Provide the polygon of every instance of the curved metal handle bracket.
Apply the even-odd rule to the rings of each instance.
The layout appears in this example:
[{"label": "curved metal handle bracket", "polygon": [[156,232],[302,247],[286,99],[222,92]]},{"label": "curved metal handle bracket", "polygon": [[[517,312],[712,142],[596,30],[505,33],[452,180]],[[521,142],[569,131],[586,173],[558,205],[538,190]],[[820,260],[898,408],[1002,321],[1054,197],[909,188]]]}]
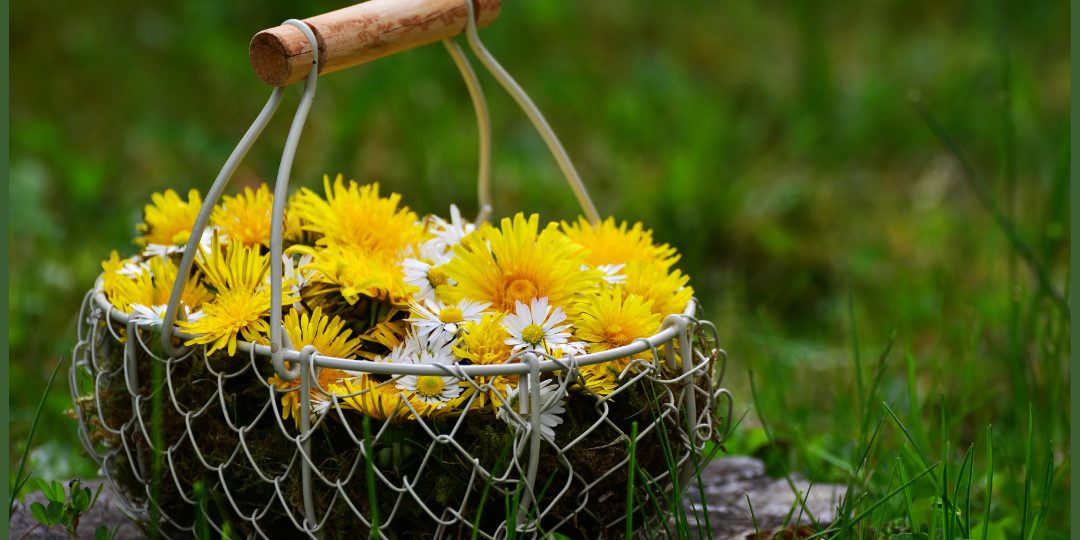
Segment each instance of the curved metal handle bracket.
[{"label": "curved metal handle bracket", "polygon": [[469,16],[467,20],[466,35],[471,48],[484,65],[521,107],[535,127],[552,153],[573,191],[587,219],[595,226],[600,223],[600,217],[568,155],[555,134],[539,110],[524,91],[483,46],[477,34],[473,2],[465,1]]},{"label": "curved metal handle bracket", "polygon": [[[278,171],[273,202],[270,245],[271,273],[270,339],[273,366],[279,377],[288,381],[294,380],[296,376],[285,368],[282,343],[282,252],[283,248],[282,244],[284,220],[284,207],[286,203],[291,169],[302,130],[315,96],[318,72],[318,54],[312,54],[312,67],[306,79],[303,94],[288,135]],[[302,21],[291,19],[282,23],[294,26],[302,30],[308,39],[313,50],[318,50],[317,40],[312,30]]]}]

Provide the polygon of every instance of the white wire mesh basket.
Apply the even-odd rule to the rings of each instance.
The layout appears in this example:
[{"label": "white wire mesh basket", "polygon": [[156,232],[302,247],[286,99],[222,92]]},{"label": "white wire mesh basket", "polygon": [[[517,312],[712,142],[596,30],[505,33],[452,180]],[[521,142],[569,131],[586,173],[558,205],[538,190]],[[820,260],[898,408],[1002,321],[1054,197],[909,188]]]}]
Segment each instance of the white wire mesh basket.
[{"label": "white wire mesh basket", "polygon": [[[699,319],[696,299],[688,302],[683,313],[668,316],[656,334],[604,352],[559,357],[526,350],[494,365],[408,365],[324,356],[311,345],[296,351],[281,327],[281,266],[271,265],[270,345],[240,342],[234,355],[176,344],[195,338],[173,324],[185,315],[179,301],[199,242],[213,208],[236,167],[281,102],[280,86],[227,162],[207,196],[183,256],[164,322],[148,324],[115,308],[103,292],[101,279],[84,300],[69,381],[84,447],[100,465],[128,515],[170,537],[237,535],[253,538],[336,538],[373,536],[373,520],[381,536],[404,538],[474,538],[539,537],[553,533],[586,538],[619,536],[627,515],[628,473],[635,471],[633,516],[642,537],[662,537],[691,479],[722,445],[730,429],[732,396],[720,387],[726,362],[714,325]],[[456,415],[421,415],[407,399],[379,402],[386,414],[374,419],[369,436],[349,400],[382,400],[379,390],[411,374],[451,377],[475,390]],[[591,222],[599,219],[572,165],[538,110],[478,41],[472,2],[466,2],[461,23],[473,51],[522,106],[551,148]],[[321,55],[312,53],[312,65],[285,149],[275,188],[270,247],[272,261],[281,261],[283,212],[293,155],[314,93]],[[471,68],[455,42],[448,37],[444,42],[468,84],[481,126],[480,223],[489,215],[490,132],[483,97]],[[603,397],[585,387],[581,367],[629,358],[615,390]],[[298,430],[282,420],[281,397],[290,392],[309,411],[313,390],[329,407],[316,421],[301,413]],[[372,384],[349,394],[328,392],[319,381],[326,367],[358,373]],[[562,407],[570,393],[578,406],[562,408],[566,421],[555,436],[543,421],[545,413]],[[483,395],[499,403],[496,414],[476,412],[472,404]],[[303,31],[313,52],[320,43],[307,23],[291,20],[285,23]],[[268,382],[270,375],[301,384],[286,390]],[[516,390],[495,382],[516,377]]]}]

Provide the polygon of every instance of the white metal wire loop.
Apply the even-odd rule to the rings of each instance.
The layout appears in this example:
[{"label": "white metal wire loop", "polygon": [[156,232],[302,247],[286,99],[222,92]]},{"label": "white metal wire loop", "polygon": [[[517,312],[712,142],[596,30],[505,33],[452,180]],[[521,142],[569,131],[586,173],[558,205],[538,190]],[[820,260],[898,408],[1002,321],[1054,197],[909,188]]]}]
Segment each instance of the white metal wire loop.
[{"label": "white metal wire loop", "polygon": [[[219,173],[205,199],[184,251],[163,323],[142,322],[113,307],[103,292],[101,278],[84,300],[69,380],[83,443],[120,497],[125,511],[144,522],[154,515],[180,533],[194,531],[195,524],[154,500],[151,488],[153,454],[162,455],[177,499],[206,513],[207,500],[198,501],[179,467],[183,458],[206,471],[210,490],[223,496],[216,504],[246,528],[248,538],[324,537],[344,515],[370,531],[373,522],[352,490],[366,463],[383,459],[367,453],[362,436],[351,427],[343,405],[411,375],[449,376],[474,391],[456,418],[445,419],[441,428],[418,412],[410,400],[400,397],[370,441],[391,450],[391,469],[373,468],[377,486],[393,501],[388,516],[380,516],[379,530],[391,534],[410,511],[434,524],[436,540],[461,535],[500,540],[512,534],[535,539],[544,520],[548,533],[589,520],[604,531],[625,519],[596,510],[605,495],[596,492],[630,463],[628,454],[600,471],[584,470],[579,456],[627,445],[631,436],[618,425],[626,419],[619,408],[649,387],[652,421],[643,420],[637,441],[668,440],[674,451],[675,471],[659,471],[643,481],[635,513],[682,491],[707,458],[701,454],[709,440],[719,449],[731,431],[732,395],[720,386],[728,360],[713,324],[697,319],[698,303],[692,299],[681,314],[667,316],[657,334],[605,352],[557,357],[524,350],[497,364],[399,364],[323,356],[313,345],[296,350],[282,326],[282,264],[284,213],[292,164],[317,85],[319,46],[313,31],[302,21],[288,20],[309,39],[313,62],[284,147],[275,183],[270,237],[271,297],[269,345],[239,341],[229,368],[214,364],[204,347],[175,346],[195,338],[174,325],[187,317],[180,299],[212,211],[239,163],[280,105],[284,89],[276,88]],[[465,30],[471,49],[526,113],[554,156],[590,223],[600,218],[568,156],[537,107],[480,43],[471,2],[465,2],[469,15]],[[464,444],[461,434],[480,395],[496,396],[513,436],[505,464],[487,465]],[[478,179],[479,223],[490,217],[491,131],[487,107],[477,77],[455,40],[443,41],[464,79],[476,112],[480,143]],[[543,436],[542,413],[558,405],[573,390],[592,400],[593,421],[568,441]],[[449,453],[469,471],[459,505],[435,506],[426,494],[441,457]],[[487,482],[496,496],[520,496],[515,516],[492,529],[475,529],[472,517],[478,486]],[[333,417],[338,434],[356,447],[356,457],[332,475],[319,460],[313,445]],[[335,369],[381,377],[377,385],[348,394],[330,392],[319,383],[322,369]],[[628,357],[615,389],[603,397],[586,386],[581,368]],[[162,445],[154,444],[145,411],[154,395],[161,398],[182,427]],[[229,385],[254,378],[266,401],[251,418],[238,417]],[[247,467],[269,492],[264,500],[250,500],[233,485],[230,473]],[[408,475],[397,471],[400,431],[405,430],[418,440]],[[223,448],[200,447],[200,423],[221,417]],[[269,432],[290,457],[268,463],[256,437]],[[283,421],[281,399],[292,393],[300,405],[298,430]],[[279,388],[259,375],[267,358],[281,381],[299,380],[297,387]],[[517,376],[517,410],[511,407],[509,387],[497,388],[498,376]],[[155,361],[163,366],[166,379],[158,385],[139,377]],[[329,402],[328,411],[311,421],[312,395]],[[267,522],[281,523],[283,514],[295,533],[264,529]],[[717,420],[722,395],[727,404],[722,437]],[[163,358],[147,344],[158,332]],[[549,399],[542,399],[542,385],[555,388]],[[648,518],[658,531],[663,515]],[[295,500],[296,475],[300,477],[300,501]],[[128,416],[108,412],[131,407]],[[192,394],[206,397],[200,402],[188,401]],[[221,535],[222,523],[208,524]],[[128,476],[143,487],[132,489]],[[615,437],[598,444],[597,436]]]}]

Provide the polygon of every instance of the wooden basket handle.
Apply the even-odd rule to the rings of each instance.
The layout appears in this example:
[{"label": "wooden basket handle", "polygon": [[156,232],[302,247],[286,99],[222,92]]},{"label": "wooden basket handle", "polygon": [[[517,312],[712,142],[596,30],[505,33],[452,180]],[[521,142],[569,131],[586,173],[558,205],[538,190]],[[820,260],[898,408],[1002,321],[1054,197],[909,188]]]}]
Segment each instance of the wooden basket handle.
[{"label": "wooden basket handle", "polygon": [[[465,30],[468,17],[467,0],[372,0],[303,20],[312,29],[317,39],[319,51],[319,75],[325,74],[457,35]],[[278,87],[304,80],[312,66],[311,48],[308,40],[298,28],[287,24],[258,32],[249,45],[250,62],[258,78],[268,86]],[[492,23],[500,12],[501,0],[471,0],[476,14],[476,27],[483,27]]]}]

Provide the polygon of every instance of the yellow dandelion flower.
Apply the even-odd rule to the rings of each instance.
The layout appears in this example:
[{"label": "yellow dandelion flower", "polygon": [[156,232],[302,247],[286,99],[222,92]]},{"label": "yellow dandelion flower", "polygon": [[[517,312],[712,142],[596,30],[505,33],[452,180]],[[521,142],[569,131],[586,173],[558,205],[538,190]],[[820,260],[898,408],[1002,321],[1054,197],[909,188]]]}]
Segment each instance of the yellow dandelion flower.
[{"label": "yellow dandelion flower", "polygon": [[127,313],[131,312],[130,304],[132,298],[138,294],[136,287],[130,276],[124,275],[120,272],[126,266],[126,261],[120,260],[117,251],[113,250],[109,259],[102,263],[103,272],[102,277],[102,289],[113,306]]},{"label": "yellow dandelion flower", "polygon": [[[262,319],[270,310],[271,291],[264,281],[270,265],[269,255],[261,255],[259,246],[250,248],[237,244],[230,247],[227,254],[223,254],[219,238],[215,232],[211,245],[211,251],[208,255],[200,245],[200,254],[197,263],[207,282],[219,291],[217,297],[203,306],[204,315],[199,321],[178,324],[194,334],[202,334],[185,344],[211,344],[210,353],[227,346],[229,355],[235,354],[238,333],[250,341],[258,341],[263,334],[269,333],[269,324]],[[289,281],[282,283],[283,291],[283,305],[290,305],[298,301],[298,297],[291,296]]]},{"label": "yellow dandelion flower", "polygon": [[581,305],[581,316],[575,324],[575,334],[577,338],[588,343],[588,352],[593,353],[615,348],[630,344],[636,339],[649,337],[658,331],[661,321],[660,315],[652,311],[653,300],[632,294],[625,294],[621,286],[616,286],[611,289],[588,295]]},{"label": "yellow dandelion flower", "polygon": [[339,394],[350,394],[366,390],[365,393],[341,399],[343,406],[355,410],[375,419],[384,421],[390,419],[394,422],[401,422],[412,416],[407,407],[403,402],[404,397],[401,390],[393,383],[381,383],[375,380],[368,374],[364,374],[357,378],[351,379],[343,379],[340,384],[335,386],[333,392]]},{"label": "yellow dandelion flower", "polygon": [[688,276],[684,275],[677,269],[669,273],[669,268],[665,263],[656,261],[648,262],[635,261],[628,264],[624,271],[627,277],[622,289],[627,293],[652,301],[652,311],[660,316],[661,320],[671,314],[681,314],[686,308],[687,302],[693,297],[693,289],[685,284],[690,280]]},{"label": "yellow dandelion flower", "polygon": [[[359,337],[362,340],[372,342],[381,345],[387,349],[392,350],[404,339],[410,323],[400,320],[386,320],[377,324]],[[359,355],[370,360],[374,360],[381,355],[373,352],[363,351],[359,351]],[[398,311],[394,311],[387,318],[392,318]]]},{"label": "yellow dandelion flower", "polygon": [[583,387],[601,396],[605,396],[609,395],[617,388],[618,384],[617,378],[621,371],[610,372],[612,367],[610,363],[602,363],[581,367],[579,370],[582,378],[570,389],[574,390],[583,391]]},{"label": "yellow dandelion flower", "polygon": [[[340,382],[351,376],[343,371],[330,368],[319,369],[319,384],[327,393],[338,394],[345,394],[340,389]],[[282,394],[281,402],[282,408],[282,419],[293,418],[297,429],[300,429],[300,399],[299,390]],[[313,411],[324,412],[329,409],[332,400],[313,386],[309,389]],[[267,382],[282,390],[287,390],[301,386],[299,376],[292,381],[286,382],[275,374]]]},{"label": "yellow dandelion flower", "polygon": [[[169,302],[179,267],[170,258],[154,257],[138,266],[137,270],[125,274],[120,271],[135,263],[128,261],[120,261],[114,251],[109,261],[103,262],[103,288],[113,305],[124,312],[131,313],[133,305],[137,304],[148,308],[165,305]],[[201,305],[212,300],[215,296],[205,288],[196,274],[186,282],[181,300],[189,311],[197,310]]]},{"label": "yellow dandelion flower", "polygon": [[501,229],[485,228],[464,238],[460,244],[453,247],[453,252],[458,256],[443,266],[447,275],[458,282],[455,293],[477,301],[491,303],[491,310],[505,312],[513,310],[517,301],[528,305],[534,298],[547,297],[551,306],[563,306],[571,302],[577,294],[594,288],[604,274],[594,270],[580,271],[587,252],[560,233],[554,222],[538,233],[539,216],[534,214],[527,220],[521,212],[512,219],[502,219]]},{"label": "yellow dandelion flower", "polygon": [[294,209],[297,200],[301,193],[296,191],[289,199],[288,204],[285,209],[284,216],[285,221],[283,233],[283,240],[286,245],[299,244],[304,244],[313,245],[320,235],[318,235],[313,232],[303,229],[310,224],[303,219],[299,211]]},{"label": "yellow dandelion flower", "polygon": [[[651,309],[653,301],[634,295],[625,295],[621,287],[617,286],[612,289],[589,295],[581,305],[581,315],[575,326],[575,334],[577,338],[588,343],[588,352],[593,353],[616,348],[633,343],[636,339],[649,337],[657,332],[661,321],[659,314],[653,313]],[[620,373],[630,363],[630,358],[626,357],[598,365],[603,367],[592,370],[594,375],[604,378],[613,383]],[[636,355],[636,357],[648,357],[649,352]]]},{"label": "yellow dandelion flower", "polygon": [[324,236],[317,241],[320,246],[334,244],[359,248],[359,252],[367,255],[378,254],[377,259],[395,258],[410,245],[417,244],[422,240],[423,228],[417,222],[417,215],[404,207],[398,208],[401,196],[395,193],[387,198],[379,198],[379,187],[377,183],[360,187],[354,180],[345,186],[342,175],[338,175],[332,187],[328,177],[324,177],[326,200],[305,187],[292,201],[291,207],[296,216],[303,223],[302,228]]},{"label": "yellow dandelion flower", "polygon": [[268,334],[270,329],[269,324],[262,319],[269,312],[271,296],[269,287],[258,289],[221,289],[214,301],[203,305],[204,316],[196,322],[179,322],[178,325],[186,329],[189,333],[200,334],[185,345],[204,344],[212,344],[209,353],[227,347],[228,355],[234,355],[237,347],[237,335],[242,334],[247,341],[259,341],[264,334]]},{"label": "yellow dandelion flower", "polygon": [[302,267],[304,269],[313,269],[318,271],[314,280],[336,284],[340,287],[340,293],[351,305],[360,300],[360,296],[366,296],[399,306],[408,304],[408,287],[404,282],[400,261],[386,253],[365,251],[354,246],[341,245],[331,241],[325,248],[317,248],[298,245],[291,247],[289,251],[312,255],[313,259],[311,263]]},{"label": "yellow dandelion flower", "polygon": [[[178,265],[173,260],[160,257],[154,257],[149,262],[149,274],[153,276],[154,290],[151,304],[143,305],[161,305],[169,302],[178,272]],[[214,296],[201,282],[199,273],[187,280],[181,299],[189,311],[197,310],[202,304],[213,300]]]},{"label": "yellow dandelion flower", "polygon": [[265,183],[258,190],[253,192],[250,187],[246,187],[244,193],[236,196],[223,196],[220,206],[215,207],[212,216],[213,224],[224,230],[231,242],[238,242],[249,247],[259,245],[269,246],[269,242],[271,231],[271,217],[273,205],[273,197]]},{"label": "yellow dandelion flower", "polygon": [[211,242],[211,250],[208,255],[203,247],[199,246],[200,256],[196,257],[196,264],[203,273],[207,282],[217,289],[254,289],[263,285],[269,269],[269,255],[262,255],[258,247],[249,247],[237,244],[227,249],[221,244],[219,235],[215,230]]},{"label": "yellow dandelion flower", "polygon": [[174,190],[169,189],[164,194],[154,193],[151,197],[153,204],[144,206],[144,223],[138,225],[136,229],[144,235],[135,239],[133,243],[145,247],[151,244],[171,246],[184,246],[187,242],[202,203],[199,192],[193,189],[189,191],[187,203],[183,201]]},{"label": "yellow dandelion flower", "polygon": [[476,364],[502,364],[512,355],[512,347],[504,342],[511,336],[502,325],[503,314],[493,314],[489,313],[484,315],[479,322],[470,322],[464,325],[464,331],[460,340],[452,349],[459,358],[467,359]]},{"label": "yellow dandelion flower", "polygon": [[668,267],[679,259],[674,247],[653,244],[652,231],[644,229],[642,223],[637,223],[630,229],[625,220],[618,226],[612,216],[594,228],[585,218],[580,217],[578,223],[572,224],[562,222],[563,231],[570,240],[590,251],[584,261],[593,268],[605,265],[624,264],[633,261],[663,261]]},{"label": "yellow dandelion flower", "polygon": [[335,315],[332,320],[328,317],[323,315],[321,308],[315,308],[310,316],[306,313],[301,314],[298,310],[291,310],[284,318],[284,326],[295,349],[299,350],[308,345],[314,345],[320,355],[341,358],[351,358],[356,354],[362,344],[360,338],[348,339],[352,331],[344,328],[345,321]]},{"label": "yellow dandelion flower", "polygon": [[[512,355],[512,346],[506,345],[505,340],[510,337],[501,323],[504,314],[485,314],[480,322],[471,322],[466,324],[461,338],[453,350],[459,358],[470,360],[474,364],[502,364]],[[508,384],[516,387],[519,376],[512,376],[478,377],[473,380],[479,387],[489,383],[494,389],[503,389]],[[477,397],[472,406],[473,410],[481,410],[486,411],[491,408],[493,389]],[[470,394],[476,391],[470,384],[466,392]]]}]

